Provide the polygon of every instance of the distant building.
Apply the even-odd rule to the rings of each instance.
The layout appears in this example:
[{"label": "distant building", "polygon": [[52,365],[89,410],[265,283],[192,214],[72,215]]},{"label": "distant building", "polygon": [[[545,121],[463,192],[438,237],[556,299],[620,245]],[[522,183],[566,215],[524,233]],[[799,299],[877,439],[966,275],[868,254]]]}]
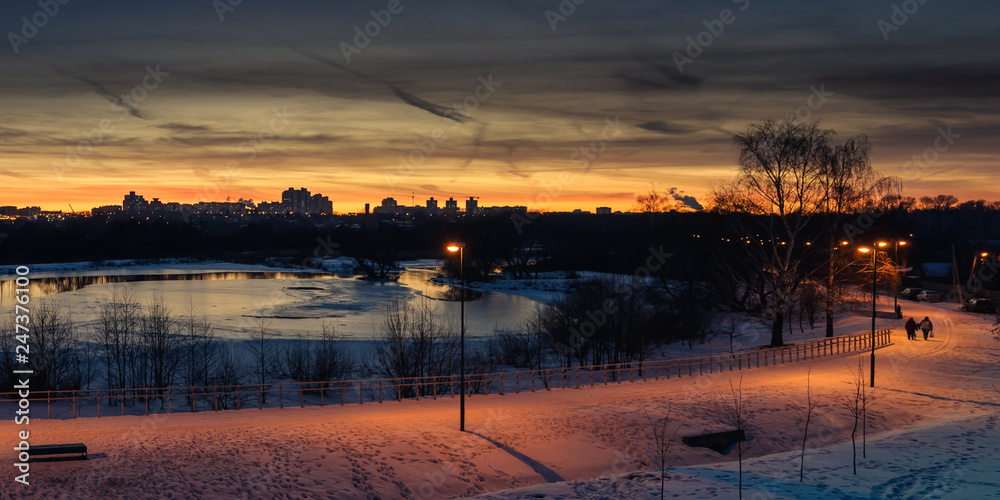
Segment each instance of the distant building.
[{"label": "distant building", "polygon": [[313,194],[310,198],[306,213],[310,214],[325,215],[331,215],[333,212],[332,207],[332,203],[329,198],[320,194]]},{"label": "distant building", "polygon": [[468,216],[475,216],[478,212],[478,197],[471,197],[471,195],[467,201],[466,199],[465,206],[465,214]]},{"label": "distant building", "polygon": [[16,216],[18,212],[18,208],[15,206],[0,206],[0,216],[6,216],[11,217]]},{"label": "distant building", "polygon": [[23,207],[18,210],[17,215],[25,217],[35,217],[41,214],[41,208],[37,206],[31,207]]},{"label": "distant building", "polygon": [[434,197],[430,197],[426,202],[426,208],[435,210],[438,209],[438,201]]},{"label": "distant building", "polygon": [[527,214],[527,206],[490,206],[488,207],[481,207],[477,210],[479,215],[493,216],[500,215],[519,214],[523,215]]},{"label": "distant building", "polygon": [[388,197],[383,199],[381,203],[381,207],[387,208],[390,207],[395,207],[397,206],[397,202],[394,198],[390,197]]},{"label": "distant building", "polygon": [[[329,198],[320,194],[312,194],[304,187],[297,190],[291,187],[282,192],[281,208],[280,212],[290,214],[307,214],[328,215],[332,214],[332,203]],[[242,203],[246,204],[248,209],[252,209],[252,199],[249,203],[241,199]],[[268,205],[268,213],[273,213],[273,210]]]},{"label": "distant building", "polygon": [[282,199],[281,203],[283,208],[286,213],[296,213],[303,214],[308,212],[308,206],[310,197],[310,193],[305,187],[296,190],[290,186],[288,189],[282,192]]},{"label": "distant building", "polygon": [[124,197],[122,207],[124,212],[128,214],[137,214],[146,211],[149,205],[142,195],[136,195],[134,191],[130,191],[130,193]]},{"label": "distant building", "polygon": [[596,210],[596,214],[599,215],[608,215],[612,214],[612,209],[609,207],[597,207]]}]

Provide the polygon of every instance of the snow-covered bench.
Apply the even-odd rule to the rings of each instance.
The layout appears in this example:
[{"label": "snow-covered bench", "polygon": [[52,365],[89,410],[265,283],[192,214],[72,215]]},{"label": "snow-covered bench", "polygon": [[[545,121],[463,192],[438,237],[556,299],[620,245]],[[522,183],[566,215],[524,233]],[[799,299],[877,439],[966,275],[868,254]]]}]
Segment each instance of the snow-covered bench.
[{"label": "snow-covered bench", "polygon": [[744,430],[733,430],[723,432],[694,436],[682,437],[683,444],[693,447],[706,447],[723,454],[736,442],[746,440]]},{"label": "snow-covered bench", "polygon": [[70,444],[40,445],[30,446],[30,456],[49,455],[82,454],[80,458],[86,460],[87,458],[87,449],[86,445],[79,443],[74,443]]}]

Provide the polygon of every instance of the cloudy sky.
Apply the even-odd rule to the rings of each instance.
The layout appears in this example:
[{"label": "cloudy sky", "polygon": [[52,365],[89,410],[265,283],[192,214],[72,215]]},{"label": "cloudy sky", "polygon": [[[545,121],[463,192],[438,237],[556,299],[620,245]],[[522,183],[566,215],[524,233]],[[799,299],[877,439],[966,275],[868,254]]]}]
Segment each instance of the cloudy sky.
[{"label": "cloudy sky", "polygon": [[731,176],[736,156],[729,137],[754,120],[792,116],[836,130],[841,137],[869,134],[877,169],[903,178],[906,195],[954,194],[960,198],[1000,199],[997,171],[1000,128],[1000,33],[996,28],[1000,5],[995,0],[806,2],[786,0],[644,1],[571,0],[351,1],[180,0],[156,2],[70,0],[50,17],[35,0],[10,1],[0,5],[0,31],[7,34],[0,56],[0,205],[37,205],[57,211],[120,203],[125,191],[181,202],[234,199],[275,200],[286,187],[305,187],[330,196],[337,212],[353,212],[390,195],[400,200],[478,196],[482,205],[518,204],[541,210],[630,208],[636,195],[654,188],[703,201],[710,186]]}]

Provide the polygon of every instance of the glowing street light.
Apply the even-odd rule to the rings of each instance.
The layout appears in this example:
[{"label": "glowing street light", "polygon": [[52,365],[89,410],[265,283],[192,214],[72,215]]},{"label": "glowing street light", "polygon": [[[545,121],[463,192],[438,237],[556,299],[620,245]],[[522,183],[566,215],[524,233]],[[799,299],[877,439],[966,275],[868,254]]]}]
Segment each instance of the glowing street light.
[{"label": "glowing street light", "polygon": [[446,248],[450,253],[458,252],[460,259],[460,279],[461,283],[460,298],[460,431],[465,431],[465,348],[464,338],[465,334],[464,319],[464,305],[465,291],[464,268],[464,250],[465,244],[461,242],[457,242],[448,245]]},{"label": "glowing street light", "polygon": [[877,249],[881,246],[885,246],[884,242],[882,243],[876,243],[872,248],[862,247],[857,250],[863,253],[867,253],[871,252],[872,256],[872,267],[873,271],[872,278],[872,319],[871,342],[871,358],[870,362],[871,368],[871,372],[870,377],[871,387],[875,387],[875,343],[876,321],[877,280]]}]

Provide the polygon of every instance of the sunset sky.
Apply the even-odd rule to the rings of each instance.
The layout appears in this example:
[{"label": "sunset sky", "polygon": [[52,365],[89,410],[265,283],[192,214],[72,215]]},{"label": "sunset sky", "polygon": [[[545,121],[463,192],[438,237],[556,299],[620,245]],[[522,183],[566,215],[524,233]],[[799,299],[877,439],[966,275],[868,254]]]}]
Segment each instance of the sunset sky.
[{"label": "sunset sky", "polygon": [[[366,47],[345,56],[342,43],[355,44],[356,33],[393,2],[178,0],[168,2],[70,1],[49,19],[36,0],[2,2],[0,28],[6,39],[0,55],[0,205],[40,205],[47,210],[85,210],[98,205],[119,204],[128,190],[167,201],[190,202],[246,198],[277,201],[283,188],[302,187],[330,196],[337,212],[354,212],[389,195],[402,202],[480,196],[480,205],[525,205],[534,210],[630,208],[636,195],[653,188],[704,201],[710,186],[731,176],[737,156],[729,137],[753,121],[796,113],[844,136],[866,133],[873,143],[875,168],[904,180],[904,195],[954,194],[961,199],[1000,199],[997,154],[1000,142],[999,4],[995,0],[806,2],[786,0],[640,1],[564,0],[559,18],[560,1],[513,0],[403,1]],[[702,32],[706,45],[679,70],[675,58]],[[601,151],[592,162],[579,154],[593,143]],[[905,165],[926,152],[929,163]],[[400,157],[417,160],[402,167]],[[706,24],[723,32],[712,36]]]}]

